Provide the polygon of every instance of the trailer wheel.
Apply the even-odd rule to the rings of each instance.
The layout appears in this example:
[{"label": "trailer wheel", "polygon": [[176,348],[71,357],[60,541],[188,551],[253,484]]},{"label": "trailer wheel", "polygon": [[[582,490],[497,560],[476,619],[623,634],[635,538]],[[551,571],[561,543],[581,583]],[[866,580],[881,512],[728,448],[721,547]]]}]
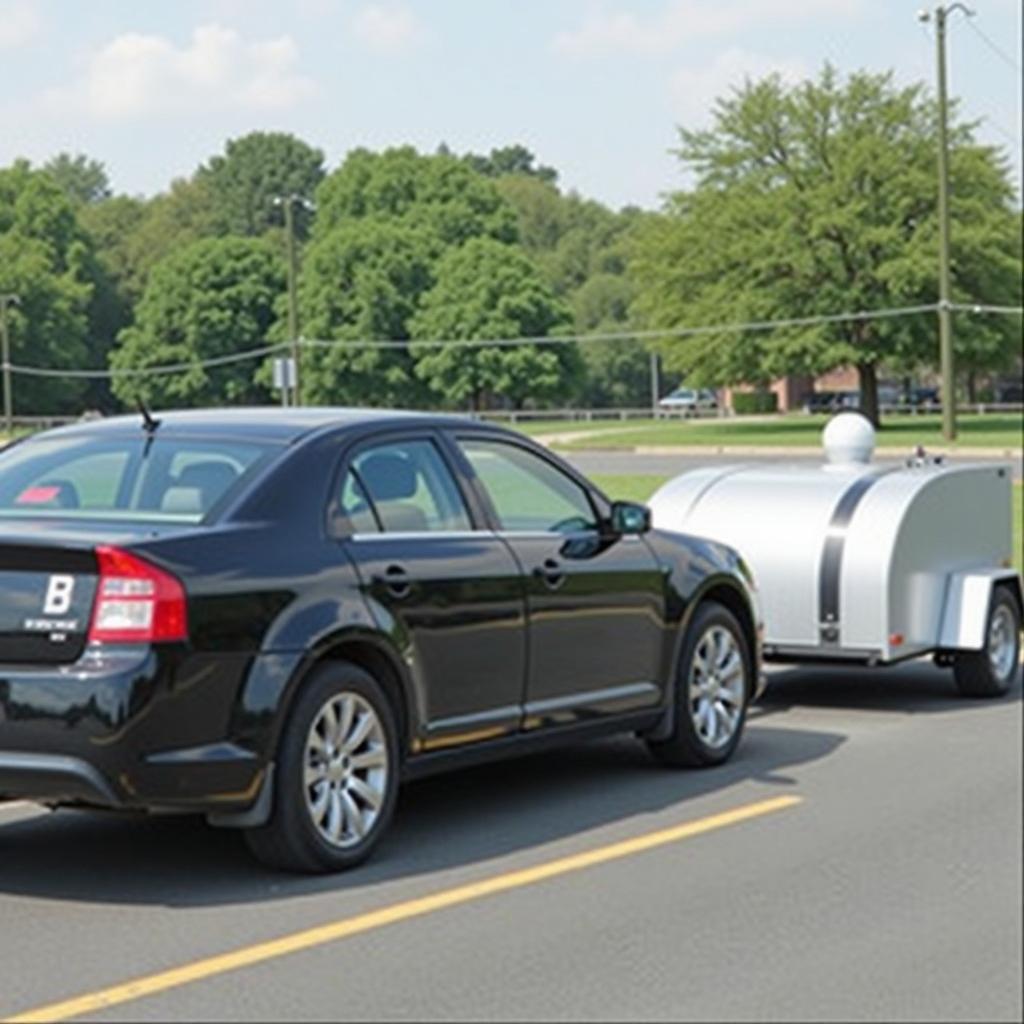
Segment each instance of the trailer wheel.
[{"label": "trailer wheel", "polygon": [[997,587],[993,592],[986,628],[986,645],[980,652],[962,652],[955,655],[953,665],[954,677],[960,693],[969,697],[998,697],[1007,693],[1019,670],[1021,630],[1021,610],[1014,594],[1007,587]]}]

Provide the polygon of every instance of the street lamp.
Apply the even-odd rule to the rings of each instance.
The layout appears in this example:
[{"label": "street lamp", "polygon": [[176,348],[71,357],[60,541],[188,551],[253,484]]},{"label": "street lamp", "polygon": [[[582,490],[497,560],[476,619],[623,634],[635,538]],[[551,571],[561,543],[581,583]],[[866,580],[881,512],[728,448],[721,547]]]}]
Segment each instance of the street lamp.
[{"label": "street lamp", "polygon": [[8,308],[12,306],[21,305],[18,295],[11,293],[2,293],[0,297],[0,344],[2,344],[2,359],[4,402],[4,415],[5,429],[8,440],[13,436],[13,403],[11,373],[10,344],[7,316]]},{"label": "street lamp", "polygon": [[289,298],[288,313],[288,327],[291,355],[294,365],[294,402],[296,406],[301,404],[301,388],[299,370],[300,357],[298,336],[297,287],[297,268],[295,238],[294,208],[297,204],[308,211],[313,211],[316,207],[311,201],[300,195],[295,193],[287,195],[276,195],[272,197],[272,202],[275,207],[283,207],[287,241],[288,293]]},{"label": "street lamp", "polygon": [[[950,287],[950,234],[947,112],[946,47],[946,21],[949,15],[959,10],[967,17],[973,17],[975,12],[959,1],[945,6],[937,6],[934,13],[936,28],[936,53],[939,118],[938,165],[939,187],[939,296],[938,311],[942,384],[941,391],[943,435],[947,441],[954,441],[957,435],[955,397],[955,380]],[[918,12],[918,19],[924,24],[932,17],[926,9]]]}]

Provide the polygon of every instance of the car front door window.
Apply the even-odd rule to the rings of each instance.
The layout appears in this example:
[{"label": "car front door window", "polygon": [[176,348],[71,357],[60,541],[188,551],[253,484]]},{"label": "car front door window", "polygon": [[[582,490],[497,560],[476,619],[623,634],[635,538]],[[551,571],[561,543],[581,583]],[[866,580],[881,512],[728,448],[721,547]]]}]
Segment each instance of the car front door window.
[{"label": "car front door window", "polygon": [[489,497],[503,532],[539,532],[570,533],[596,529],[598,524],[593,506],[585,490],[575,481],[539,456],[514,444],[484,440],[464,440],[461,447]]}]

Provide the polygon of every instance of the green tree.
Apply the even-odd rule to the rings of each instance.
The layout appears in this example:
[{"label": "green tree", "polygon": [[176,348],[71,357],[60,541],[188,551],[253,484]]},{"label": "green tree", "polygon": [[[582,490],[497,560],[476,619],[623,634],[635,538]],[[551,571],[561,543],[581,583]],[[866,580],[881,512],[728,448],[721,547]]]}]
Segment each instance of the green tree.
[{"label": "green tree", "polygon": [[[497,180],[497,188],[516,210],[520,240],[558,296],[566,299],[573,313],[574,332],[584,334],[623,333],[630,327],[630,308],[634,289],[626,274],[633,236],[646,215],[631,207],[616,213],[597,203],[572,194],[562,195],[554,185],[523,175],[510,175]],[[580,346],[585,369],[577,399],[584,405],[593,407],[646,405],[649,401],[649,366],[647,349],[633,339],[588,342]]]},{"label": "green tree", "polygon": [[43,165],[43,170],[50,175],[73,202],[84,204],[97,203],[111,196],[110,183],[104,165],[100,162],[89,158],[83,154],[71,155],[63,151]]},{"label": "green tree", "polygon": [[225,238],[199,240],[166,257],[154,268],[137,312],[135,324],[121,332],[118,346],[111,354],[111,368],[121,371],[184,363],[188,368],[177,373],[143,377],[115,376],[114,393],[126,404],[142,398],[159,406],[261,402],[270,398],[264,386],[255,380],[258,365],[247,361],[206,368],[201,363],[265,344],[272,327],[284,288],[285,273],[279,256],[264,239]]},{"label": "green tree", "polygon": [[368,218],[397,219],[425,230],[445,245],[458,245],[472,237],[487,236],[508,242],[516,241],[515,214],[491,182],[452,155],[422,155],[410,146],[374,153],[362,148],[352,151],[338,170],[327,177],[318,190],[316,237],[321,237],[353,220]]},{"label": "green tree", "polygon": [[[208,187],[221,219],[224,233],[256,237],[282,222],[282,214],[272,203],[275,196],[299,195],[311,199],[324,176],[324,154],[289,133],[257,131],[227,142],[224,154],[212,157],[197,173],[196,179]],[[300,209],[296,218],[296,234],[302,239],[309,230],[309,218]]]},{"label": "green tree", "polygon": [[[681,129],[680,159],[696,178],[695,188],[672,197],[665,217],[647,227],[632,266],[638,320],[660,327],[800,317],[928,303],[936,301],[936,108],[920,86],[897,88],[890,74],[855,73],[843,82],[828,65],[815,80],[787,87],[777,75],[746,84],[715,105],[713,126],[704,132]],[[896,369],[935,360],[937,353],[935,318],[931,315],[887,320],[857,320],[767,332],[715,333],[664,343],[665,363],[697,386],[762,381],[788,373],[818,373],[848,364],[858,368],[864,411],[877,421],[877,376],[883,363]],[[971,126],[955,120],[951,128],[954,291],[957,301],[1007,302],[1020,280],[1020,240],[1013,227],[1013,194],[1004,164],[995,151],[975,144]],[[961,356],[970,339],[960,336]]]},{"label": "green tree", "polygon": [[308,249],[304,261],[300,298],[304,335],[309,338],[331,340],[337,344],[307,349],[302,355],[303,399],[314,404],[354,404],[409,407],[421,401],[423,388],[414,375],[411,358],[405,346],[383,348],[361,347],[351,342],[379,340],[402,341],[409,338],[408,326],[420,298],[433,284],[433,267],[441,245],[427,230],[397,220],[357,219],[315,241]]},{"label": "green tree", "polygon": [[[488,237],[511,243],[516,237],[515,215],[493,183],[448,153],[425,156],[408,147],[377,153],[357,149],[322,183],[317,194],[317,216],[310,244],[304,253],[300,298],[300,319],[305,337],[338,341],[335,345],[311,348],[303,356],[303,395],[314,402],[416,406],[429,398],[427,388],[413,370],[413,361],[404,343],[410,338],[410,323],[422,298],[435,284],[436,266],[446,253],[473,238]],[[396,346],[373,349],[353,342],[392,341]]]},{"label": "green tree", "polygon": [[[413,339],[449,341],[547,336],[567,328],[571,322],[569,309],[556,298],[528,257],[515,247],[487,238],[478,238],[448,252],[436,268],[437,284],[426,294],[410,325]],[[415,344],[411,347],[416,360],[416,372],[442,398],[452,404],[470,403],[473,409],[481,409],[489,396],[503,398],[519,409],[529,399],[540,405],[569,392],[578,364],[574,345],[529,345],[470,348],[453,344],[434,346]]]},{"label": "green tree", "polygon": [[537,164],[535,155],[526,147],[520,144],[513,145],[492,149],[488,156],[470,153],[465,155],[464,160],[475,171],[486,176],[496,178],[511,175],[529,177],[552,185],[558,180],[558,171],[551,167]]},{"label": "green tree", "polygon": [[[649,354],[647,348],[635,339],[627,338],[590,341],[580,345],[585,371],[580,394],[580,403],[587,407],[613,407],[624,408],[644,406],[650,404],[650,377]],[[592,275],[571,297],[576,332],[588,334],[621,334],[628,328],[634,287],[625,275],[605,272]]]},{"label": "green tree", "polygon": [[224,229],[213,194],[206,182],[194,179],[175,179],[168,190],[147,201],[116,197],[83,212],[83,222],[98,235],[110,238],[111,244],[102,246],[101,257],[115,267],[118,287],[132,304],[137,304],[146,288],[151,270],[166,257],[202,239],[222,236]]},{"label": "green tree", "polygon": [[[96,366],[98,353],[90,348],[89,314],[95,288],[95,262],[89,239],[78,224],[72,202],[49,174],[31,169],[25,160],[0,171],[0,293],[14,293],[21,302],[8,313],[13,363],[61,371]],[[27,415],[79,412],[86,384],[67,377],[15,376],[15,411]]]}]

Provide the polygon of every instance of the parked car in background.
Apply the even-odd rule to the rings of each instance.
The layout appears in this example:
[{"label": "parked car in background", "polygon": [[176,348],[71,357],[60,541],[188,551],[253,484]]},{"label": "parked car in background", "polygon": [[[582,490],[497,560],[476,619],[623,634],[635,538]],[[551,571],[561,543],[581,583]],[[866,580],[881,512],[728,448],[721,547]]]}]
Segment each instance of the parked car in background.
[{"label": "parked car in background", "polygon": [[661,409],[671,411],[694,412],[716,410],[719,406],[716,392],[710,389],[677,388],[659,400],[658,404]]},{"label": "parked car in background", "polygon": [[1002,383],[995,388],[994,397],[996,402],[1010,404],[1014,404],[1024,402],[1024,385],[1020,382]]},{"label": "parked car in background", "polygon": [[517,433],[459,418],[346,409],[239,409],[122,417],[50,431],[13,444],[0,457],[0,800],[204,814],[215,825],[243,829],[254,854],[271,865],[301,871],[341,870],[366,858],[388,826],[401,779],[609,733],[634,733],[667,765],[711,766],[727,761],[741,739],[747,705],[759,689],[759,617],[748,569],[735,552],[715,542],[651,530],[646,507],[611,500],[565,462]]},{"label": "parked car in background", "polygon": [[907,391],[905,399],[906,403],[914,407],[940,406],[941,402],[940,393],[938,387],[926,386],[913,386]]},{"label": "parked car in background", "polygon": [[811,393],[804,401],[803,410],[808,413],[830,413],[859,408],[860,402],[860,392],[855,390],[823,390]]}]

